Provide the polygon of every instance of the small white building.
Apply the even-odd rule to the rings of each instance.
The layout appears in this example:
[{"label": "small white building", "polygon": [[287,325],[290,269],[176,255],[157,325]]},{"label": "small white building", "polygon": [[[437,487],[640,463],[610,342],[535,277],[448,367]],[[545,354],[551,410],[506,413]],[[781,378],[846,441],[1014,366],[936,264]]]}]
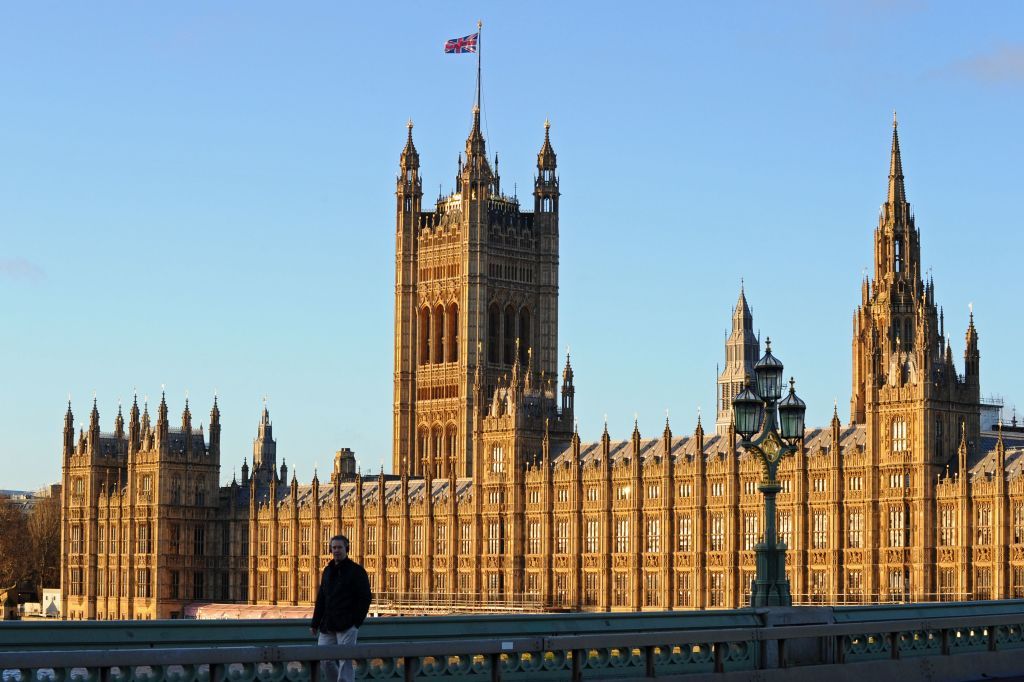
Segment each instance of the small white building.
[{"label": "small white building", "polygon": [[44,588],[42,592],[42,600],[41,605],[42,615],[47,618],[61,618],[61,592],[59,587],[57,588]]}]

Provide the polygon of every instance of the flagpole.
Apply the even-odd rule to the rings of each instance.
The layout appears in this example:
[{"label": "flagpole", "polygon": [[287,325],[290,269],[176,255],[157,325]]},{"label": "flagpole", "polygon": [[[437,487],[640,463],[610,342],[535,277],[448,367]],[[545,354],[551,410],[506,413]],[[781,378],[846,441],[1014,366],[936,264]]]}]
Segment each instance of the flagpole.
[{"label": "flagpole", "polygon": [[481,101],[481,57],[482,21],[478,20],[477,53],[478,59],[477,82],[477,89],[476,105],[479,112]]}]

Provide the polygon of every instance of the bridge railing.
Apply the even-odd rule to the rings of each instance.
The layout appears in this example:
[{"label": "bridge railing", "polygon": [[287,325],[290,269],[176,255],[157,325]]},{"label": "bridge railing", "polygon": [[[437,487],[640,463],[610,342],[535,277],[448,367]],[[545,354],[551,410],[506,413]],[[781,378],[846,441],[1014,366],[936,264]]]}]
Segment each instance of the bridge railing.
[{"label": "bridge railing", "polygon": [[287,645],[61,650],[0,652],[0,669],[4,682],[132,682],[241,682],[318,680],[322,660],[354,658],[358,679],[409,680],[431,677],[490,680],[543,680],[632,678],[767,669],[792,666],[851,664],[932,657],[987,656],[1011,653],[1019,663],[1024,657],[1024,610],[1018,609],[969,608],[957,615],[955,608],[924,615],[908,608],[908,618],[899,618],[894,608],[879,618],[837,622],[831,609],[766,609],[746,613],[756,616],[756,625],[745,627],[693,627],[654,631],[568,633],[543,636],[496,636],[441,639],[426,637],[344,646]]}]

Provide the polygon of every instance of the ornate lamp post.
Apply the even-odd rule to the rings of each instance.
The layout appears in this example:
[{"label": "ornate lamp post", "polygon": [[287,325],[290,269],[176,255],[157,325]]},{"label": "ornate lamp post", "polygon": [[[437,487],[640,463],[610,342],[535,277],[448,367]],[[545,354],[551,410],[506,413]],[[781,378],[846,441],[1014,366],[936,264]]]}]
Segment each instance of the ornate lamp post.
[{"label": "ornate lamp post", "polygon": [[793,601],[785,571],[786,544],[778,542],[776,527],[776,496],[781,488],[776,477],[779,464],[783,457],[796,451],[798,443],[803,439],[806,405],[794,392],[794,379],[790,379],[789,394],[780,402],[783,365],[771,352],[770,339],[767,339],[765,355],[754,365],[757,387],[756,394],[749,383],[733,400],[736,433],[741,437],[740,446],[755,454],[763,465],[764,477],[758,488],[765,498],[765,530],[763,540],[755,546],[756,560],[756,574],[750,597],[750,606],[791,606]]}]

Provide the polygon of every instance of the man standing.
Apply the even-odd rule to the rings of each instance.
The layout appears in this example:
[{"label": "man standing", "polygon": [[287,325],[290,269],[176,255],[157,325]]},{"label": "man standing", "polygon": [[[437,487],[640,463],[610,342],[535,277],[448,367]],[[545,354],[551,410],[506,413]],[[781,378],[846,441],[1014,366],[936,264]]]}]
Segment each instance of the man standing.
[{"label": "man standing", "polygon": [[[329,544],[333,559],[323,570],[311,625],[311,633],[318,638],[318,645],[356,644],[358,631],[367,616],[372,597],[367,573],[363,567],[348,558],[349,540],[343,534],[332,537]],[[324,661],[327,682],[352,682],[354,678],[354,661],[350,660]]]}]

